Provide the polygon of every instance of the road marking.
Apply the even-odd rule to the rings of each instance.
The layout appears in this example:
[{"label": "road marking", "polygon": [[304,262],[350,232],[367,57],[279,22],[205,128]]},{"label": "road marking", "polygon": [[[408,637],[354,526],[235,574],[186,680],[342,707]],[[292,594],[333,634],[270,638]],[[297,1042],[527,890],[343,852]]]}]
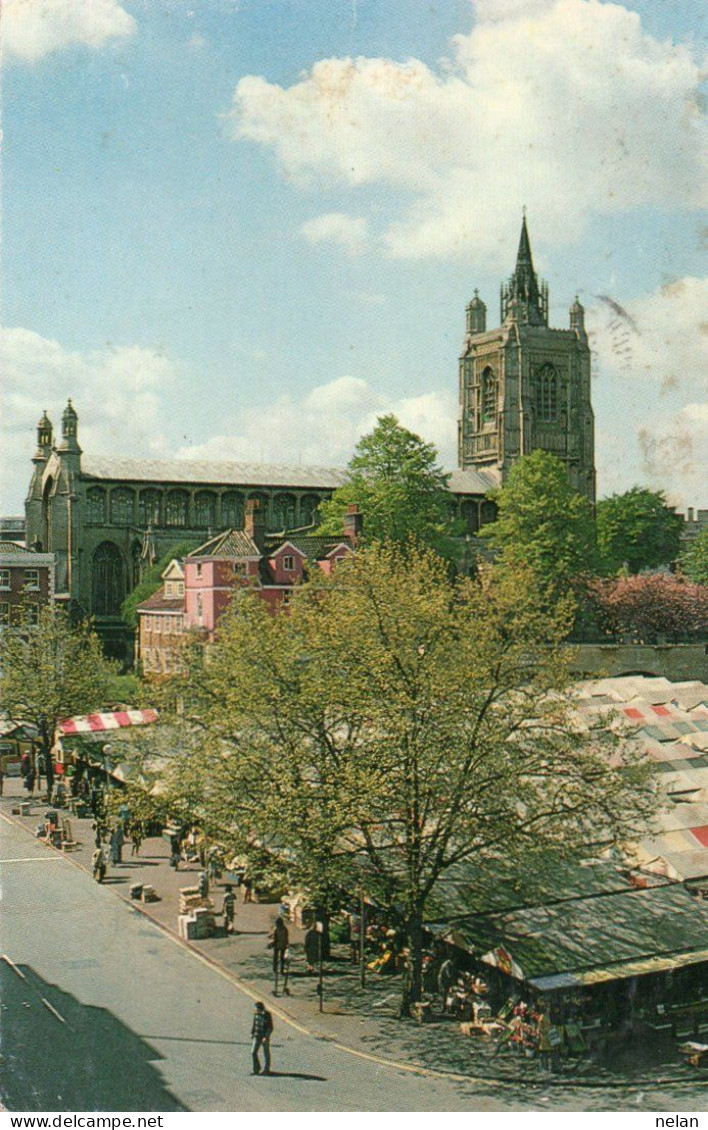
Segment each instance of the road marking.
[{"label": "road marking", "polygon": [[33,857],[18,857],[14,858],[0,859],[0,864],[14,863],[15,862],[22,863],[38,861],[45,862],[54,862],[61,858],[60,856],[48,855],[49,856]]},{"label": "road marking", "polygon": [[22,980],[26,980],[26,976],[21,971],[7,955],[3,954],[4,955],[0,955],[0,960],[4,961]]},{"label": "road marking", "polygon": [[50,1003],[44,997],[40,997],[41,1001],[44,1005],[63,1025],[67,1022]]}]

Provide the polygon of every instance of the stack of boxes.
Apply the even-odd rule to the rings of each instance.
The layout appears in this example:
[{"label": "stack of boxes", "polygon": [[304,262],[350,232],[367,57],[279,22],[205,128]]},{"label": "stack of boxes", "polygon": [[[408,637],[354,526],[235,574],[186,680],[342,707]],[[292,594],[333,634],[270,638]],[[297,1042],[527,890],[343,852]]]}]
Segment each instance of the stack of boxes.
[{"label": "stack of boxes", "polygon": [[216,932],[216,923],[213,903],[210,898],[201,896],[197,887],[180,888],[180,911],[178,921],[178,928],[179,936],[185,940],[199,940],[213,936]]}]

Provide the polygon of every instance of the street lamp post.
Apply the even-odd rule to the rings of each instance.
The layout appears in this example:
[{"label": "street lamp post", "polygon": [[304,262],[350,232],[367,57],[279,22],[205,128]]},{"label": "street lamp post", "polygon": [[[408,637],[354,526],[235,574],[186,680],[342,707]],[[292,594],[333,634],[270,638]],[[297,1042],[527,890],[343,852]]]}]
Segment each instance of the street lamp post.
[{"label": "street lamp post", "polygon": [[322,921],[318,920],[315,924],[315,928],[318,935],[318,963],[319,967],[318,974],[318,983],[319,1011],[323,1012],[323,941],[324,925]]},{"label": "street lamp post", "polygon": [[109,743],[102,747],[102,754],[104,765],[106,798],[108,793],[110,777],[109,776],[108,759],[112,748]]}]

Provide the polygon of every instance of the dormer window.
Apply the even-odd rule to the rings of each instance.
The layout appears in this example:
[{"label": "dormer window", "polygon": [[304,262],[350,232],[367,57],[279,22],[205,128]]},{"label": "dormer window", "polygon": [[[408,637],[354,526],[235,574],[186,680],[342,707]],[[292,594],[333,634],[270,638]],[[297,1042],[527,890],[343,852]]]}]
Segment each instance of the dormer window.
[{"label": "dormer window", "polygon": [[0,569],[0,589],[10,589],[10,569]]},{"label": "dormer window", "polygon": [[233,572],[234,576],[239,577],[245,577],[247,573],[247,566],[245,562],[237,561],[233,563]]},{"label": "dormer window", "polygon": [[283,555],[283,567],[284,571],[291,572],[295,571],[295,559],[293,555]]}]

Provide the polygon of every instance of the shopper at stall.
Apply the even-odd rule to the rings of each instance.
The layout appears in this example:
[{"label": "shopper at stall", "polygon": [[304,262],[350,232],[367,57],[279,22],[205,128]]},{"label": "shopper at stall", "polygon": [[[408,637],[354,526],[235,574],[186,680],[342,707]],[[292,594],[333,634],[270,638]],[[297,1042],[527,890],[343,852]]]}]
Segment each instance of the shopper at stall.
[{"label": "shopper at stall", "polygon": [[451,988],[455,981],[455,971],[454,964],[449,956],[444,958],[438,972],[438,988],[441,1000],[441,1010],[446,1013],[448,1006],[448,998]]}]

